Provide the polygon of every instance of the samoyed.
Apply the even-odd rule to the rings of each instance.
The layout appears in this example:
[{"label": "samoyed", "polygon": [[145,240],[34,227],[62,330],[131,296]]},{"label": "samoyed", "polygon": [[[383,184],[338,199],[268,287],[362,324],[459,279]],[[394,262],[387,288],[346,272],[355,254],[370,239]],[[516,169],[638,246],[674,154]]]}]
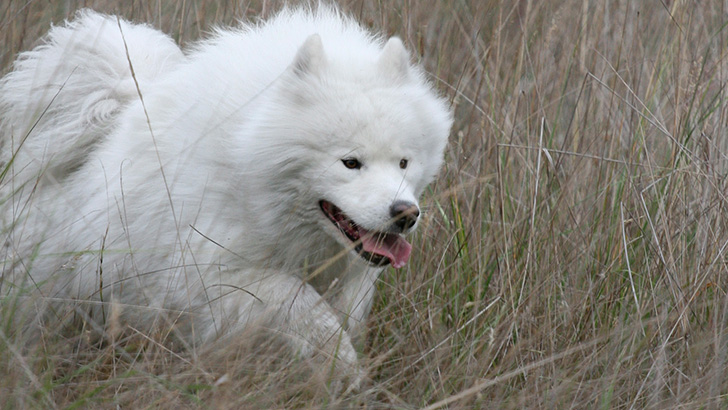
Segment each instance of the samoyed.
[{"label": "samoyed", "polygon": [[[0,84],[0,210],[2,221],[1,294],[32,304],[34,314],[62,302],[96,319],[108,315],[110,302],[136,327],[164,323],[193,343],[207,343],[259,323],[276,328],[302,356],[334,355],[341,369],[357,369],[357,355],[351,340],[360,333],[372,303],[374,284],[383,267],[402,268],[409,260],[412,247],[403,236],[416,229],[421,212],[417,199],[438,172],[452,121],[448,102],[437,94],[398,38],[381,39],[332,7],[286,8],[268,21],[215,31],[209,38],[183,52],[168,36],[148,26],[85,10],[64,25],[52,28],[42,44],[20,55]],[[30,321],[48,320],[47,313]]]}]

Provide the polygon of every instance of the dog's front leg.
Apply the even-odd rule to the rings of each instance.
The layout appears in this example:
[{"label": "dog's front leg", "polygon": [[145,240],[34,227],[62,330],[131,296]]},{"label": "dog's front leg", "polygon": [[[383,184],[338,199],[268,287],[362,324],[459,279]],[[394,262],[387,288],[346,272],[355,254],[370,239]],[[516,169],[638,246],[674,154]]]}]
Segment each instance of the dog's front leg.
[{"label": "dog's front leg", "polygon": [[220,301],[225,305],[215,311],[235,312],[240,327],[246,327],[254,322],[273,327],[274,331],[283,335],[287,341],[300,356],[330,365],[335,369],[337,378],[345,380],[349,388],[358,388],[365,375],[358,363],[357,355],[349,335],[342,326],[335,312],[314,288],[297,277],[288,274],[267,272],[252,283],[233,285],[237,288],[244,289],[245,293],[226,296]]},{"label": "dog's front leg", "polygon": [[343,278],[340,289],[334,294],[331,303],[335,310],[341,314],[343,324],[344,324],[350,337],[356,341],[362,337],[366,330],[366,320],[371,309],[375,291],[375,283],[382,269],[378,268],[368,268],[361,271],[355,272],[351,272]]}]

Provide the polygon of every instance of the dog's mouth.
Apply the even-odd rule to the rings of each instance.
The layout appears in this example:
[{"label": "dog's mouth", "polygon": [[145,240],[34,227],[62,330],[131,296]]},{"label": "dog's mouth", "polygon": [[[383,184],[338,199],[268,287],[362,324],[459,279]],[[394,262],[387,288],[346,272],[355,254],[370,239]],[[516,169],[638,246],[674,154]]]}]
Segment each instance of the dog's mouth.
[{"label": "dog's mouth", "polygon": [[359,256],[371,264],[377,266],[385,266],[390,263],[394,268],[402,268],[407,262],[411,252],[412,246],[399,234],[367,230],[358,225],[331,202],[320,200],[319,205],[324,214],[339,230],[344,236],[350,240]]}]

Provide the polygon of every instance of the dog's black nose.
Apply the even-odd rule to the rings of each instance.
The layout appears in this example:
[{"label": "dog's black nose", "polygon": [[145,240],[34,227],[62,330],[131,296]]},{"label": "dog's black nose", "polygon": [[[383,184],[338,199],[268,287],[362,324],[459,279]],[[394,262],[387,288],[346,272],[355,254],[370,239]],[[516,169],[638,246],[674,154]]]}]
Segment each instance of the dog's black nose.
[{"label": "dog's black nose", "polygon": [[402,231],[408,230],[415,225],[420,214],[418,206],[412,202],[402,201],[395,201],[390,208],[390,214],[394,221],[394,225]]}]

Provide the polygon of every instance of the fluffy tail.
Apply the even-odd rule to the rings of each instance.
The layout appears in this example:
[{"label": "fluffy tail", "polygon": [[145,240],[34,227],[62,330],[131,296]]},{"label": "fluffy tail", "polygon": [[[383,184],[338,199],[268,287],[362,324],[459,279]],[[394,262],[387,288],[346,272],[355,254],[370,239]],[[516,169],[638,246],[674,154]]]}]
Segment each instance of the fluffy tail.
[{"label": "fluffy tail", "polygon": [[39,177],[45,175],[60,180],[79,167],[93,148],[111,129],[116,116],[124,105],[139,96],[130,65],[141,88],[178,64],[184,59],[182,52],[170,37],[148,26],[119,21],[114,17],[85,10],[79,12],[73,21],[51,29],[42,45],[21,54],[15,62],[12,71],[0,80],[0,187],[11,182],[16,193],[23,184],[40,182]]}]

